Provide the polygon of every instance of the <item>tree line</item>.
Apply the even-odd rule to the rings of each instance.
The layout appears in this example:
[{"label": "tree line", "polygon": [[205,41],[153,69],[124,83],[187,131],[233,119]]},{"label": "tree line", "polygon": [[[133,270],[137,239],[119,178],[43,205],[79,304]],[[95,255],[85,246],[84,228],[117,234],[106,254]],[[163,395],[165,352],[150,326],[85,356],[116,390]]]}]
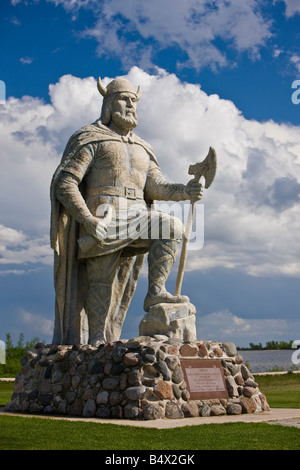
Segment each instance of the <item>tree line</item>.
[{"label": "tree line", "polygon": [[251,350],[275,350],[292,349],[292,346],[293,340],[288,341],[290,342],[282,341],[275,341],[271,340],[273,341],[268,341],[264,347],[261,342],[257,344],[251,343],[249,343],[250,348],[244,348],[246,347],[240,348],[239,347],[236,349]]}]

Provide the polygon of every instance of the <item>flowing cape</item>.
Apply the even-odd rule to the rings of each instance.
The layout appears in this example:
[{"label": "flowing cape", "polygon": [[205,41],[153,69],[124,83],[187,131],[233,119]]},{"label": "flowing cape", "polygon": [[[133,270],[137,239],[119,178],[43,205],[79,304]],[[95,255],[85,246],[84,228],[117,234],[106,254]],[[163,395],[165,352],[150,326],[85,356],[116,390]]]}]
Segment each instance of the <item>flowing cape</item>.
[{"label": "flowing cape", "polygon": [[[51,227],[50,232],[51,246],[54,252],[55,318],[53,344],[88,344],[88,324],[85,309],[85,301],[88,289],[85,264],[77,260],[78,250],[79,225],[58,200],[55,195],[55,188],[58,178],[68,163],[85,145],[103,141],[123,141],[121,137],[103,125],[98,121],[80,129],[69,139],[60,164],[53,175],[50,192],[51,202]],[[123,323],[132,298],[135,291],[138,278],[145,258],[145,253],[129,257],[121,257],[116,272],[113,284],[111,301],[106,320],[104,336],[107,341],[115,341],[119,339]],[[132,133],[132,138],[135,144],[141,145],[147,152],[152,160],[157,164],[152,148],[144,141]]]}]

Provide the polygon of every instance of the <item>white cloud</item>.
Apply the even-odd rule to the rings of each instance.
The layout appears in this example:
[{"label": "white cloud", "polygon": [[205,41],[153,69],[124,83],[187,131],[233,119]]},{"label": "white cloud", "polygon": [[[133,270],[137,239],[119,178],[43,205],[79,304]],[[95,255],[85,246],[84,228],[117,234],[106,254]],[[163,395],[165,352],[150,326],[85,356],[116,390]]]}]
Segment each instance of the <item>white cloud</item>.
[{"label": "white cloud", "polygon": [[[41,315],[36,314],[32,314],[32,313],[25,310],[20,310],[19,314],[20,322],[20,327],[22,330],[22,327],[26,328],[30,327],[31,336],[35,334],[41,336],[39,335],[51,336],[53,332],[53,321],[46,318]],[[42,339],[44,338],[39,338]]]},{"label": "white cloud", "polygon": [[2,224],[8,227],[28,233],[34,237],[43,236],[49,227],[50,207],[49,189],[53,173],[60,160],[63,149],[72,133],[79,127],[96,119],[100,113],[100,98],[94,81],[94,87],[92,87],[90,78],[82,80],[69,76],[65,76],[54,86],[50,85],[50,96],[53,104],[46,104],[41,100],[26,96],[21,99],[9,98],[4,105],[0,106],[1,169],[0,178],[0,197],[2,202],[1,219]]},{"label": "white cloud", "polygon": [[297,14],[300,14],[300,5],[299,0],[284,0],[285,6],[286,4],[286,9],[285,11],[286,17],[290,18],[291,17]]},{"label": "white cloud", "polygon": [[[270,36],[270,24],[268,20],[264,19],[259,10],[259,2],[255,0],[244,2],[237,0],[220,0],[216,2],[208,2],[204,0],[154,0],[150,2],[141,2],[137,0],[105,0],[101,3],[95,0],[50,0],[57,5],[61,5],[72,14],[76,14],[80,8],[87,8],[92,10],[96,20],[94,26],[87,26],[82,35],[95,38],[99,44],[98,49],[99,55],[114,55],[120,58],[127,67],[137,63],[144,68],[151,66],[154,52],[176,46],[187,56],[180,65],[191,66],[197,69],[207,66],[216,67],[222,67],[230,63],[225,53],[216,46],[215,42],[218,38],[229,43],[237,52],[248,51],[252,57],[258,57],[260,48]],[[153,42],[151,46],[149,40]]]},{"label": "white cloud", "polygon": [[284,340],[288,341],[295,337],[295,331],[299,331],[300,325],[300,321],[293,319],[276,319],[254,318],[241,318],[233,314],[227,310],[216,312],[203,316],[197,316],[197,337],[201,339],[226,342],[227,341],[234,341],[237,346],[243,347],[247,347],[250,342],[255,338],[255,344],[260,343],[264,344],[268,341],[274,340],[277,341]]},{"label": "white cloud", "polygon": [[10,22],[16,26],[20,26],[22,24],[20,20],[18,18],[14,17],[13,16],[10,20]]},{"label": "white cloud", "polygon": [[190,252],[186,269],[195,270],[221,266],[240,269],[252,275],[271,275],[275,274],[300,275],[299,252],[299,208],[300,180],[298,128],[270,121],[263,123],[246,120],[232,102],[220,99],[217,95],[208,95],[197,86],[182,83],[174,76],[162,72],[157,76],[151,76],[134,67],[128,76],[137,84],[141,83],[144,93],[140,106],[140,134],[153,144],[164,172],[173,180],[186,182],[189,178],[187,171],[189,165],[204,158],[210,145],[216,148],[218,156],[218,168],[216,178],[211,188],[204,193],[205,217],[205,247],[199,252]]},{"label": "white cloud", "polygon": [[[139,123],[137,133],[153,146],[164,174],[173,181],[186,183],[189,179],[188,166],[206,157],[209,146],[215,147],[218,155],[218,169],[214,184],[204,193],[205,221],[205,242],[203,250],[190,252],[186,270],[202,270],[220,267],[239,270],[255,276],[281,275],[300,276],[299,251],[299,236],[300,227],[299,206],[300,184],[300,162],[299,127],[270,122],[247,121],[232,102],[220,99],[217,95],[207,95],[199,86],[180,82],[177,77],[159,69],[154,76],[134,66],[127,76],[135,86],[142,85],[143,95],[138,107]],[[3,266],[8,263],[20,264],[33,262],[52,263],[52,256],[49,246],[49,220],[50,214],[49,191],[51,178],[70,135],[80,127],[94,121],[100,114],[101,98],[96,87],[96,78],[81,79],[68,75],[50,86],[51,105],[27,96],[19,100],[11,98],[0,109],[1,168],[0,179],[0,193],[2,204],[0,235],[0,262]],[[103,77],[105,85],[110,79]]]},{"label": "white cloud", "polygon": [[0,276],[15,275],[20,275],[20,276],[28,274],[32,272],[35,272],[40,270],[38,269],[10,269],[6,270],[1,270],[0,272]]},{"label": "white cloud", "polygon": [[49,93],[52,107],[52,111],[40,132],[45,134],[45,139],[53,138],[60,151],[72,133],[80,127],[97,119],[100,114],[102,99],[95,85],[95,78],[89,77],[82,79],[69,75],[62,76],[57,84],[50,84],[49,89]]},{"label": "white cloud", "polygon": [[55,165],[53,159],[56,155],[51,142],[44,142],[39,133],[39,129],[52,111],[52,107],[36,99],[28,97],[24,97],[20,100],[9,98],[5,104],[0,107],[0,130],[1,152],[0,195],[2,203],[1,216],[1,222],[7,227],[28,232],[33,232],[36,236],[48,227],[49,213],[48,207],[50,176]]},{"label": "white cloud", "polygon": [[290,59],[291,62],[295,68],[298,73],[300,73],[300,55],[294,54],[293,53]]},{"label": "white cloud", "polygon": [[[52,264],[53,261],[48,238],[46,235],[32,238],[17,230],[0,225],[0,265],[13,264],[21,265],[29,263],[35,263]],[[2,276],[4,272],[8,274],[14,273],[19,275],[23,270],[7,270],[9,271],[1,271]],[[29,271],[27,269],[24,273]]]},{"label": "white cloud", "polygon": [[52,264],[53,258],[49,243],[50,200],[49,193],[50,184],[53,173],[60,160],[63,149],[70,135],[79,127],[96,119],[100,113],[100,99],[94,79],[88,78],[83,80],[69,76],[65,76],[55,86],[51,84],[49,90],[52,104],[48,105],[38,99],[26,96],[21,99],[10,98],[0,108],[1,173],[0,178],[1,219],[0,232],[0,265],[11,264],[36,263]]},{"label": "white cloud", "polygon": [[19,59],[20,61],[23,65],[27,65],[31,64],[34,60],[32,57],[22,57]]},{"label": "white cloud", "polygon": [[1,224],[0,225],[0,246],[7,245],[9,246],[13,246],[18,245],[24,241],[25,237],[23,233],[19,231],[6,227]]},{"label": "white cloud", "polygon": [[279,48],[276,46],[274,49],[273,53],[273,57],[276,58],[277,58],[282,54],[284,53],[284,50]]}]

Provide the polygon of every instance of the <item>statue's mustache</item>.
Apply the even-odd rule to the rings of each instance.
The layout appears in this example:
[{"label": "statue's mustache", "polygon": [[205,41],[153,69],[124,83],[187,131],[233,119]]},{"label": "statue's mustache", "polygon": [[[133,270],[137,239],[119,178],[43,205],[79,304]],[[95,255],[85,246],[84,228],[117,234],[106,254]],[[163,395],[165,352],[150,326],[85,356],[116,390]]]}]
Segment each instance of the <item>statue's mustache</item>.
[{"label": "statue's mustache", "polygon": [[115,112],[114,115],[116,117],[119,119],[126,121],[127,120],[132,120],[137,121],[137,114],[134,110],[128,109],[130,110],[119,111]]}]

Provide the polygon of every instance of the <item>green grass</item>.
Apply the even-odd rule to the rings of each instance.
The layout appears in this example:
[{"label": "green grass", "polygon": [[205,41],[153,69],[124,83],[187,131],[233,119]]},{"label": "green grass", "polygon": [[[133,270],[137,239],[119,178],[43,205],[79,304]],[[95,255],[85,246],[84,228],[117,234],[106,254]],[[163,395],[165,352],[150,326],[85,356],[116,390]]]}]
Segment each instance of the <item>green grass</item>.
[{"label": "green grass", "polygon": [[13,382],[0,382],[0,406],[4,406],[10,401],[12,393],[13,393]]},{"label": "green grass", "polygon": [[[55,420],[48,418],[23,417],[0,415],[0,449],[15,450],[119,450],[215,450],[300,450],[300,429],[277,425],[270,425],[266,423],[237,423],[213,424],[160,430],[154,429],[77,421]],[[287,374],[276,376],[255,376],[261,391],[266,395],[271,408],[300,408],[300,374]],[[5,405],[10,399],[13,389],[13,383],[0,382],[0,406]]]},{"label": "green grass", "polygon": [[245,450],[300,450],[300,429],[262,423],[253,423],[249,424],[241,423],[213,424],[161,430],[145,428],[83,422],[75,422],[64,420],[55,420],[39,418],[26,418],[11,416],[0,416],[0,449],[13,450],[169,450]]},{"label": "green grass", "polygon": [[255,380],[258,384],[261,392],[265,394],[267,398],[269,404],[271,408],[300,408],[300,374],[290,374],[289,373],[282,375],[270,375],[260,376],[256,375]]}]

